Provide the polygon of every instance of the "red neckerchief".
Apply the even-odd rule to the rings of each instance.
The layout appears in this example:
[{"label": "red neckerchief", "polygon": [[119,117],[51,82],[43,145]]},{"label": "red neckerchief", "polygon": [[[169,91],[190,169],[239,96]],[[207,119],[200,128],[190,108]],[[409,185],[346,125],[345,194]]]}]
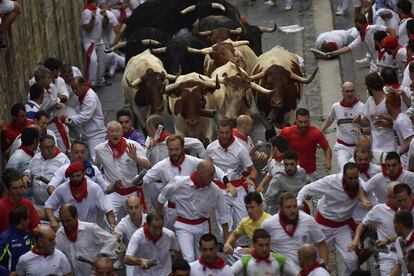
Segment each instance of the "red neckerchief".
[{"label": "red neckerchief", "polygon": [[31,251],[35,254],[39,256],[43,256],[45,258],[49,256],[49,254],[47,254],[39,252],[38,248],[35,246],[34,245],[31,249]]},{"label": "red neckerchief", "polygon": [[[80,185],[78,186],[72,185],[70,182],[69,185],[70,191],[73,197],[77,202],[81,202],[83,199],[87,197],[87,181],[84,177]],[[79,195],[76,195],[77,194]]]},{"label": "red neckerchief", "polygon": [[232,135],[230,140],[228,144],[225,145],[220,142],[220,140],[218,140],[220,145],[224,150],[226,153],[228,148],[228,147],[232,145],[235,140],[234,136]]},{"label": "red neckerchief", "polygon": [[91,11],[95,11],[97,10],[97,6],[93,4],[89,3],[87,3],[83,6],[85,7],[83,8]]},{"label": "red neckerchief", "polygon": [[198,176],[196,172],[193,172],[190,176],[191,181],[193,182],[195,187],[198,189],[206,187],[206,185],[204,185],[200,180],[199,182]]},{"label": "red neckerchief", "polygon": [[282,214],[279,214],[279,221],[281,225],[287,234],[291,237],[294,235],[298,224],[298,221],[297,221],[292,224],[288,224]]},{"label": "red neckerchief", "polygon": [[76,242],[77,238],[78,230],[78,220],[76,220],[76,222],[75,226],[73,230],[69,231],[64,227],[64,230],[67,237],[69,241],[74,242]]},{"label": "red neckerchief", "polygon": [[61,153],[60,149],[56,147],[55,146],[55,151],[54,155],[50,158],[43,158],[46,160],[50,160],[54,158]]},{"label": "red neckerchief", "polygon": [[391,88],[396,89],[400,88],[400,84],[398,83],[391,83],[389,84],[384,84],[384,86],[393,87]]},{"label": "red neckerchief", "polygon": [[393,200],[388,200],[390,199],[386,200],[385,204],[393,210],[396,211],[400,208],[391,201]]},{"label": "red neckerchief", "polygon": [[407,32],[407,35],[409,39],[410,40],[414,40],[414,34],[408,34]]},{"label": "red neckerchief", "polygon": [[166,130],[163,130],[160,135],[159,139],[156,141],[159,143],[161,143],[168,138],[168,137],[172,134]]},{"label": "red neckerchief", "polygon": [[310,272],[311,272],[316,269],[320,267],[320,264],[318,263],[314,263],[314,264],[307,268],[308,269],[301,270],[300,275],[301,276],[306,276],[310,274]]},{"label": "red neckerchief", "polygon": [[410,239],[405,241],[406,243],[406,245],[407,247],[412,245],[414,242],[414,231],[411,231],[411,235]]},{"label": "red neckerchief", "polygon": [[405,14],[399,15],[400,19],[400,24],[403,19],[407,19],[411,18],[412,19],[414,18],[414,14],[412,13],[408,14]]},{"label": "red neckerchief", "polygon": [[359,168],[359,172],[365,175],[367,177],[368,181],[371,177],[368,172],[369,170],[369,166],[367,169],[363,169]]},{"label": "red neckerchief", "polygon": [[283,156],[276,156],[278,157],[273,157],[274,160],[278,162],[284,161],[283,160]]},{"label": "red neckerchief", "polygon": [[359,189],[359,183],[356,184],[358,185],[353,186],[349,185],[343,178],[342,181],[342,185],[345,192],[351,199],[353,199],[357,196]]},{"label": "red neckerchief", "polygon": [[340,104],[341,106],[351,108],[360,101],[356,98],[354,98],[354,99],[350,104],[346,103],[344,99],[341,99]]},{"label": "red neckerchief", "polygon": [[262,261],[268,264],[271,264],[271,260],[269,259],[270,253],[268,253],[266,257],[262,257],[258,255],[255,249],[253,249],[251,255],[255,258],[256,262],[258,262]]},{"label": "red neckerchief", "polygon": [[82,105],[84,100],[86,96],[89,91],[89,88],[86,92],[79,96],[78,97],[80,104]]},{"label": "red neckerchief", "polygon": [[249,137],[245,136],[238,131],[237,128],[233,128],[233,136],[238,138],[246,142],[248,142],[248,138]]},{"label": "red neckerchief", "polygon": [[122,137],[118,144],[115,144],[108,140],[108,144],[111,149],[113,153],[113,157],[114,159],[118,159],[123,155],[126,150],[126,149],[128,146],[128,144],[125,138]]},{"label": "red neckerchief", "polygon": [[400,169],[396,176],[392,177],[388,175],[386,168],[386,166],[387,165],[383,164],[382,163],[381,168],[383,176],[388,177],[391,181],[395,181],[399,178],[403,171],[403,169],[401,166]]},{"label": "red neckerchief", "polygon": [[364,24],[360,29],[359,32],[361,39],[361,41],[365,41],[366,30],[368,26],[368,23]]},{"label": "red neckerchief", "polygon": [[182,168],[181,166],[185,159],[185,153],[183,152],[180,157],[178,161],[175,161],[171,159],[171,158],[170,156],[170,161],[173,166],[178,168],[179,172],[181,173]]},{"label": "red neckerchief", "polygon": [[146,224],[145,222],[143,227],[144,235],[145,235],[147,239],[151,240],[155,245],[157,241],[161,239],[162,235],[162,232],[161,235],[157,238],[155,239],[152,235],[149,230],[147,222]]},{"label": "red neckerchief", "polygon": [[406,67],[414,60],[412,55],[407,55],[407,61],[405,67]]},{"label": "red neckerchief", "polygon": [[28,146],[24,145],[22,145],[18,148],[20,149],[24,151],[24,152],[32,157],[34,156],[34,151],[28,148]]},{"label": "red neckerchief", "polygon": [[203,267],[203,271],[206,271],[207,268],[212,269],[223,269],[226,265],[225,261],[220,257],[218,256],[217,255],[215,261],[211,264],[207,264],[202,257],[199,258],[199,262]]}]

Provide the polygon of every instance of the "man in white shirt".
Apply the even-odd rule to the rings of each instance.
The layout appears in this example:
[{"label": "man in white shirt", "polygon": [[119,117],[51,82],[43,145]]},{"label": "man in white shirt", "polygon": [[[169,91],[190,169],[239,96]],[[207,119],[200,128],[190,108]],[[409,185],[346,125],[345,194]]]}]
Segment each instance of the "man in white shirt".
[{"label": "man in white shirt", "polygon": [[58,187],[51,195],[45,204],[45,212],[50,222],[51,227],[54,229],[58,229],[58,223],[53,213],[56,209],[57,210],[66,204],[72,204],[77,207],[80,219],[83,221],[91,222],[95,223],[97,221],[98,209],[104,213],[109,224],[114,229],[116,227],[114,213],[110,204],[99,185],[84,176],[84,167],[82,163],[78,162],[73,162],[67,169],[64,176],[70,179],[66,182]]},{"label": "man in white shirt", "polygon": [[322,268],[317,260],[318,255],[317,254],[317,250],[314,245],[310,244],[302,244],[298,249],[298,258],[301,269],[300,275],[311,276],[328,276],[331,274],[324,268]]},{"label": "man in white shirt", "polygon": [[81,139],[87,142],[89,151],[90,158],[94,158],[95,154],[95,147],[99,144],[105,141],[106,134],[106,130],[104,122],[104,117],[102,111],[101,103],[97,95],[89,86],[88,82],[83,77],[75,77],[72,83],[72,88],[75,94],[79,97],[80,104],[80,110],[78,114],[74,116],[68,117],[61,116],[60,120],[67,124],[71,123],[77,126],[81,129]]},{"label": "man in white shirt", "polygon": [[[233,128],[233,136],[235,137],[236,141],[244,145],[248,152],[250,153],[253,148],[254,148],[254,144],[252,138],[249,136],[252,134],[253,130],[253,122],[252,118],[246,115],[241,115],[237,117],[236,122],[236,128]],[[266,153],[257,151],[252,155],[252,158],[261,159],[261,160],[265,160],[268,158]]]},{"label": "man in white shirt", "polygon": [[[155,114],[148,116],[146,123],[146,127],[148,134],[145,142],[146,148],[146,153],[152,167],[153,166],[162,160],[169,156],[166,140],[171,134],[164,127],[164,119],[160,115]],[[201,141],[195,138],[185,137],[184,140],[184,149],[196,153],[193,154],[201,158],[205,155],[205,150],[204,146]],[[163,130],[160,133],[159,130]]]},{"label": "man in white shirt", "polygon": [[346,81],[342,86],[342,99],[332,105],[331,110],[328,117],[321,128],[321,132],[325,133],[325,132],[335,120],[337,123],[337,128],[336,132],[337,140],[334,149],[336,154],[339,170],[343,167],[353,155],[353,153],[356,143],[357,135],[354,131],[353,119],[361,114],[364,106],[364,104],[357,99],[356,95],[354,83]]},{"label": "man in white shirt", "polygon": [[397,5],[400,21],[398,25],[397,34],[399,43],[404,46],[407,45],[407,44],[409,40],[406,27],[407,26],[407,22],[413,19],[412,9],[412,5],[410,1],[408,0],[400,0],[402,1],[398,1]]},{"label": "man in white shirt", "polygon": [[[402,247],[402,245],[398,245],[400,244],[400,238],[405,245],[403,250],[406,252],[414,248],[414,232],[413,228],[414,228],[413,216],[409,211],[405,210],[399,210],[395,213],[393,222],[396,234],[398,235],[395,245]],[[400,260],[394,265],[394,269],[391,275],[400,275],[401,270],[401,266],[406,266],[405,260]],[[402,261],[405,263],[400,262]]]},{"label": "man in white shirt", "polygon": [[20,276],[27,275],[44,275],[48,274],[59,275],[66,275],[64,276],[72,275],[72,270],[67,258],[62,251],[55,247],[56,243],[55,241],[56,237],[55,233],[51,228],[44,226],[38,226],[33,236],[34,245],[30,251],[20,257],[16,269],[16,275]]},{"label": "man in white shirt", "polygon": [[6,168],[11,168],[15,169],[21,173],[23,173],[28,167],[32,158],[33,158],[38,147],[39,141],[39,132],[36,128],[32,127],[27,127],[29,128],[24,129],[21,136],[22,144],[10,157],[6,164]]},{"label": "man in white shirt", "polygon": [[378,203],[384,203],[386,200],[386,189],[390,182],[395,181],[408,184],[413,190],[414,186],[414,173],[404,170],[401,164],[400,158],[397,152],[389,152],[385,159],[385,166],[382,167],[382,172],[377,174],[368,181],[361,184],[364,191],[368,193],[373,192],[376,198]]},{"label": "man in white shirt", "polygon": [[82,74],[78,68],[73,66],[69,64],[64,64],[62,67],[60,75],[64,80],[65,82],[66,88],[69,94],[69,97],[66,103],[66,106],[72,107],[75,111],[79,111],[80,107],[79,99],[77,95],[74,93],[72,88],[71,83],[74,79],[74,77],[82,77]]},{"label": "man in white shirt", "polygon": [[397,145],[395,141],[395,136],[392,127],[392,122],[388,121],[389,117],[390,117],[387,111],[385,103],[386,96],[384,90],[384,81],[378,73],[372,72],[365,77],[365,82],[368,92],[370,95],[365,103],[364,110],[362,111],[362,115],[355,118],[354,122],[362,126],[360,130],[362,134],[371,134],[372,140],[372,150],[380,150],[385,152],[396,151],[397,149]]},{"label": "man in white shirt", "polygon": [[[228,120],[222,120],[218,122],[217,129],[217,140],[213,141],[207,148],[204,159],[212,161],[215,165],[224,171],[230,183],[225,184],[217,182],[217,183],[221,189],[230,191],[231,195],[226,194],[226,201],[228,212],[231,218],[230,228],[231,230],[235,229],[239,222],[248,215],[246,209],[243,198],[247,193],[250,187],[255,187],[254,180],[256,179],[257,173],[250,156],[244,146],[238,143],[233,136],[231,122]],[[239,242],[247,242],[247,240]],[[248,245],[239,243],[241,245]]]},{"label": "man in white shirt", "polygon": [[211,183],[214,179],[215,169],[213,164],[209,161],[202,161],[197,166],[197,170],[193,172],[190,176],[177,176],[171,180],[167,186],[162,191],[158,198],[158,203],[155,207],[158,213],[162,213],[162,207],[167,201],[171,201],[175,203],[177,214],[176,221],[174,225],[177,238],[179,244],[184,258],[190,263],[200,256],[198,245],[200,237],[204,234],[210,232],[210,214],[215,212],[217,221],[223,228],[224,241],[228,239],[228,226],[229,218],[226,207],[223,193],[216,185]]},{"label": "man in white shirt", "polygon": [[368,200],[360,187],[359,178],[359,172],[358,167],[352,162],[345,164],[342,173],[327,176],[319,180],[307,185],[302,188],[297,197],[298,205],[301,205],[306,196],[312,196],[323,195],[318,204],[315,220],[320,226],[326,238],[326,243],[334,242],[336,248],[343,257],[345,264],[345,270],[344,275],[348,276],[357,268],[358,262],[358,258],[354,252],[348,252],[347,247],[351,242],[352,231],[357,227],[352,217],[354,210],[359,199],[367,208],[372,206]]},{"label": "man in white shirt", "polygon": [[70,162],[69,158],[56,147],[54,138],[48,134],[40,136],[40,152],[35,154],[35,155],[30,162],[28,168],[24,174],[29,176],[30,179],[32,179],[33,191],[34,203],[43,206],[50,195],[47,192],[47,184],[53,176],[54,172],[63,165],[71,163]]},{"label": "man in white shirt", "polygon": [[325,242],[325,235],[322,233],[321,226],[315,222],[314,218],[301,211],[299,211],[295,195],[288,192],[281,195],[279,199],[279,204],[280,212],[269,219],[263,222],[261,228],[267,231],[271,236],[271,251],[280,253],[292,261],[299,271],[299,266],[297,254],[297,248],[305,242],[314,244],[318,246],[320,256],[324,261],[327,266],[328,264],[328,259],[329,250]]},{"label": "man in white shirt", "polygon": [[169,275],[171,272],[171,251],[174,251],[176,257],[180,256],[179,251],[180,251],[174,232],[163,227],[163,216],[157,213],[147,214],[146,222],[143,227],[137,230],[133,235],[129,243],[124,261],[126,265],[134,266],[134,271],[128,271],[127,276],[142,275],[156,276],[165,275]]},{"label": "man in white shirt", "polygon": [[[371,209],[356,229],[353,241],[348,247],[348,249],[358,252],[361,248],[361,237],[365,229],[371,225],[376,225],[376,231],[379,239],[376,242],[378,246],[392,245],[390,239],[396,236],[395,230],[393,224],[394,213],[397,211],[399,206],[396,204],[393,198],[395,186],[391,183],[387,189],[387,199],[386,203],[378,204]],[[379,262],[381,275],[390,275],[392,270],[393,270],[396,259],[393,253],[387,253],[379,252]]]},{"label": "man in white shirt", "polygon": [[358,47],[364,47],[369,54],[371,58],[370,68],[371,72],[376,70],[377,53],[375,49],[375,43],[373,37],[375,32],[380,31],[385,31],[391,34],[391,35],[395,35],[395,29],[391,27],[387,27],[382,25],[368,25],[368,22],[365,16],[361,14],[355,15],[355,26],[359,32],[359,36],[347,46],[343,47],[331,52],[328,52],[327,55],[328,57],[340,55],[350,51]]},{"label": "man in white shirt", "polygon": [[358,34],[358,30],[354,27],[347,30],[334,30],[322,33],[318,36],[315,42],[315,48],[323,52],[330,52],[346,46],[350,44],[353,40],[357,38]]},{"label": "man in white shirt", "polygon": [[138,173],[138,166],[147,170],[150,166],[148,159],[146,158],[144,150],[137,142],[123,138],[122,128],[119,122],[115,121],[108,122],[107,129],[108,141],[102,143],[96,146],[95,163],[105,171],[105,179],[110,183],[114,183],[119,180],[122,183],[123,187],[116,189],[114,193],[111,193],[108,197],[115,212],[118,223],[125,214],[124,206],[125,200],[131,195],[139,195],[145,211],[146,207],[145,198],[142,189],[132,185],[132,180]]},{"label": "man in white shirt", "polygon": [[297,276],[299,271],[292,261],[288,259],[283,255],[271,252],[270,247],[270,235],[265,229],[258,229],[254,232],[253,239],[253,244],[254,248],[251,254],[244,256],[233,265],[232,268],[234,275],[244,275],[248,276],[263,275],[288,275]]},{"label": "man in white shirt", "polygon": [[191,270],[190,276],[207,276],[211,275],[220,276],[232,276],[233,274],[232,269],[226,263],[218,254],[218,242],[216,238],[213,234],[208,233],[201,236],[199,243],[201,253],[201,257],[197,260],[191,263],[190,262]]},{"label": "man in white shirt", "polygon": [[60,220],[64,227],[60,227],[56,234],[56,247],[64,253],[72,266],[73,275],[93,275],[92,265],[78,260],[78,256],[79,256],[92,260],[98,255],[114,256],[116,241],[115,237],[101,228],[96,224],[79,220],[77,209],[74,205],[67,204],[62,207],[60,211]]}]

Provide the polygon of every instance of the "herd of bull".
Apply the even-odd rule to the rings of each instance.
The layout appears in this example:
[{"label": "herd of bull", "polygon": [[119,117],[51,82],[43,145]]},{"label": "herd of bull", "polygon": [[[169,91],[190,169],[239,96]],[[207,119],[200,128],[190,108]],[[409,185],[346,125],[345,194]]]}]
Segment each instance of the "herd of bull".
[{"label": "herd of bull", "polygon": [[176,133],[189,137],[195,137],[208,144],[212,137],[212,119],[234,119],[241,114],[261,116],[268,137],[274,135],[274,126],[280,128],[292,121],[293,116],[301,97],[303,84],[310,83],[316,75],[317,69],[307,78],[303,77],[298,56],[278,46],[262,54],[261,35],[265,32],[273,32],[277,27],[269,28],[250,25],[241,18],[237,8],[225,1],[207,1],[153,0],[140,5],[124,23],[122,29],[126,41],[116,45],[107,51],[121,50],[125,52],[127,64],[122,81],[122,90],[126,100],[132,107],[143,127],[146,117],[154,113],[162,113],[166,106],[172,114]]}]

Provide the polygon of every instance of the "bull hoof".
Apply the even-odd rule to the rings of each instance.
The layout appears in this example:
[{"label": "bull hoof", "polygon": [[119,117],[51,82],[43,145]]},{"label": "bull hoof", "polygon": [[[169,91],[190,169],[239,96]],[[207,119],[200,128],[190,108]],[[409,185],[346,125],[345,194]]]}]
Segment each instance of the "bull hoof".
[{"label": "bull hoof", "polygon": [[265,137],[266,141],[269,141],[272,137],[276,136],[276,131],[273,129],[269,130],[266,130],[265,133]]}]

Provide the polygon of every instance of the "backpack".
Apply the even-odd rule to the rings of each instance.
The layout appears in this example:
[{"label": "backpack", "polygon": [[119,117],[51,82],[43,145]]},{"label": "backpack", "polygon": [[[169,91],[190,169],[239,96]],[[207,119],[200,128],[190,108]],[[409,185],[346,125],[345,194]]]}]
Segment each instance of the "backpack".
[{"label": "backpack", "polygon": [[[280,275],[283,275],[283,271],[284,265],[286,261],[286,257],[280,254],[275,253],[271,252],[271,256],[279,263],[280,271]],[[242,257],[241,260],[243,267],[243,275],[246,276],[247,276],[247,267],[249,262],[252,257],[251,255],[246,255]]]}]

